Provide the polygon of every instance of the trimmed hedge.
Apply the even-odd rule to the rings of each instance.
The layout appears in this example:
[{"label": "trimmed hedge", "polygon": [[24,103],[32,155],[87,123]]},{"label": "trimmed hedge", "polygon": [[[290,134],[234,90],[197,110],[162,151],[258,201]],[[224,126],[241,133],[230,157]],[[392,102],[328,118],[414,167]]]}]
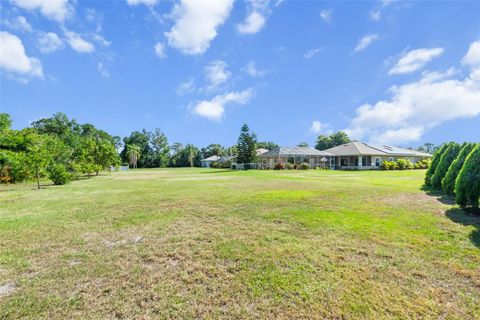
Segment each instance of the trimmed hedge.
[{"label": "trimmed hedge", "polygon": [[466,158],[475,146],[475,144],[471,143],[464,143],[462,148],[457,157],[452,163],[449,168],[445,176],[442,180],[442,189],[445,194],[450,195],[454,195],[455,183],[457,177],[464,164]]},{"label": "trimmed hedge", "polygon": [[478,212],[480,193],[480,144],[476,144],[476,145],[466,158],[462,168],[459,173],[455,183],[455,199],[457,204],[464,208],[471,207],[473,210]]},{"label": "trimmed hedge", "polygon": [[440,158],[438,165],[435,171],[430,180],[431,186],[437,190],[441,190],[442,186],[442,180],[445,176],[448,170],[452,163],[457,157],[460,151],[460,145],[456,143],[452,142],[447,148]]},{"label": "trimmed hedge", "polygon": [[448,147],[450,145],[446,144],[445,144],[437,150],[433,155],[430,167],[427,171],[425,178],[425,185],[427,186],[431,186],[431,177],[433,176],[438,165],[441,157]]}]

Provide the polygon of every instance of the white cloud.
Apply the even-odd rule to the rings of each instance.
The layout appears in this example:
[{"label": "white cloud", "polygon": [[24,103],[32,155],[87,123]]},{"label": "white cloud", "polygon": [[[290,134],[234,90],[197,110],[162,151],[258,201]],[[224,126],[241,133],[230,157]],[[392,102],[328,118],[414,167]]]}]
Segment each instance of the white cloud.
[{"label": "white cloud", "polygon": [[13,29],[22,31],[27,32],[32,32],[32,27],[24,16],[19,16],[14,19],[9,21],[7,19],[5,22],[7,26]]},{"label": "white cloud", "polygon": [[361,38],[354,49],[355,52],[357,52],[365,49],[373,42],[379,39],[379,35],[377,34],[368,34]]},{"label": "white cloud", "polygon": [[332,10],[330,9],[325,9],[321,11],[320,14],[321,19],[325,21],[326,22],[330,22],[331,20],[331,16]]},{"label": "white cloud", "polygon": [[421,69],[428,63],[433,59],[439,56],[444,52],[443,48],[433,48],[429,49],[425,48],[416,49],[403,54],[394,67],[390,69],[389,74],[405,74],[414,72]]},{"label": "white cloud", "polygon": [[258,32],[264,27],[266,18],[261,14],[259,12],[253,11],[248,15],[243,23],[237,25],[237,30],[239,33],[246,34],[254,34]]},{"label": "white cloud", "polygon": [[104,46],[107,47],[111,45],[111,41],[106,40],[102,35],[96,33],[91,35],[91,38],[99,43]]},{"label": "white cloud", "polygon": [[374,10],[370,12],[370,16],[371,20],[375,21],[379,21],[381,18],[381,11],[379,10]]},{"label": "white cloud", "polygon": [[182,0],[180,4],[175,5],[172,14],[175,20],[175,24],[170,31],[165,33],[169,45],[180,50],[185,54],[194,55],[203,54],[208,48],[211,42],[217,35],[217,28],[224,23],[230,14],[233,4],[233,0],[212,1],[200,0]]},{"label": "white cloud", "polygon": [[180,96],[187,94],[192,93],[196,91],[196,88],[195,83],[193,78],[190,78],[190,79],[186,81],[179,84],[176,90],[177,95]]},{"label": "white cloud", "polygon": [[153,6],[157,4],[158,0],[127,0],[127,4],[131,6],[133,6],[141,4],[148,6]]},{"label": "white cloud", "polygon": [[416,141],[420,139],[423,133],[432,128],[446,122],[457,119],[476,117],[480,115],[480,66],[471,71],[469,75],[462,79],[455,78],[456,73],[453,68],[444,73],[434,72],[424,72],[420,80],[399,86],[395,86],[390,89],[391,95],[390,99],[378,101],[374,104],[364,104],[356,109],[356,116],[351,122],[347,132],[355,139],[366,139],[377,143],[404,144],[411,141]]},{"label": "white cloud", "polygon": [[165,50],[164,45],[163,43],[159,42],[154,46],[155,53],[158,58],[162,59],[166,57],[166,55],[164,51]]},{"label": "white cloud", "polygon": [[266,71],[257,68],[255,61],[249,61],[248,63],[242,70],[250,76],[253,77],[260,77],[265,75],[266,73]]},{"label": "white cloud", "polygon": [[218,95],[211,100],[204,100],[197,103],[193,107],[193,113],[206,118],[213,121],[220,121],[223,119],[225,112],[225,105],[230,103],[245,104],[252,98],[253,94],[253,89],[249,89],[239,92],[231,92],[222,95]]},{"label": "white cloud", "polygon": [[110,74],[107,68],[102,61],[97,64],[97,69],[101,76],[105,78],[109,78],[110,76]]},{"label": "white cloud", "polygon": [[310,127],[309,132],[314,134],[318,134],[321,132],[326,130],[329,126],[320,122],[321,121],[316,120],[314,121],[313,121]]},{"label": "white cloud", "polygon": [[67,39],[68,44],[72,47],[71,48],[80,53],[89,53],[94,52],[95,48],[93,44],[85,40],[78,34],[74,32],[66,30],[64,30],[65,35]]},{"label": "white cloud", "polygon": [[51,53],[60,49],[64,47],[63,42],[56,33],[50,32],[44,33],[46,32],[44,32],[39,33],[39,34],[37,46],[42,53]]},{"label": "white cloud", "polygon": [[15,4],[20,7],[27,10],[38,10],[46,17],[50,19],[62,22],[72,14],[72,9],[67,0],[10,0]]},{"label": "white cloud", "polygon": [[206,79],[209,83],[207,89],[214,89],[227,81],[231,77],[231,73],[227,69],[228,65],[223,61],[219,60],[212,61],[204,67],[204,71]]},{"label": "white cloud", "polygon": [[242,34],[254,34],[262,30],[265,25],[266,21],[266,17],[270,14],[269,4],[270,0],[249,0],[248,2],[249,6],[248,13],[244,21],[236,26],[238,32]]},{"label": "white cloud", "polygon": [[304,54],[304,58],[309,59],[310,59],[320,52],[323,51],[323,48],[314,48],[309,50]]},{"label": "white cloud", "polygon": [[22,81],[27,82],[30,78],[37,77],[42,79],[44,78],[41,62],[36,58],[27,56],[22,41],[17,36],[0,30],[0,47],[2,48],[0,51],[0,68],[5,70],[7,72],[20,76]]},{"label": "white cloud", "polygon": [[468,50],[466,54],[463,58],[462,60],[462,64],[470,66],[476,67],[480,66],[480,41],[476,41],[471,43]]}]

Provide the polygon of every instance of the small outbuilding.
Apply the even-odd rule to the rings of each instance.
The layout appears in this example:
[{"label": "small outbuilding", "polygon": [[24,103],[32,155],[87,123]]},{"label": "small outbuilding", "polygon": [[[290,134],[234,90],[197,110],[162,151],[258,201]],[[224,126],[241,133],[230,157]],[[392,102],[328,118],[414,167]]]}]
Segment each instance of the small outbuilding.
[{"label": "small outbuilding", "polygon": [[208,168],[210,168],[212,163],[219,161],[221,157],[215,155],[204,159],[201,159],[201,167]]}]

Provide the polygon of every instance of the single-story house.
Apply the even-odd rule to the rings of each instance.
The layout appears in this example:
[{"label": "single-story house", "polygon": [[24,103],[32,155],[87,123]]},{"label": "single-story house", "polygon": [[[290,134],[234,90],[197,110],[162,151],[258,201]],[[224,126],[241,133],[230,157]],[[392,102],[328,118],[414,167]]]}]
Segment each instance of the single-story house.
[{"label": "single-story house", "polygon": [[308,163],[312,168],[319,167],[331,167],[333,158],[334,158],[332,154],[324,151],[320,151],[311,147],[279,147],[258,155],[258,167],[264,169],[273,169],[276,163],[286,163],[288,162],[294,164]]},{"label": "single-story house", "polygon": [[212,163],[217,162],[220,158],[221,157],[215,155],[201,160],[201,167],[203,167],[210,168]]},{"label": "single-story house", "polygon": [[432,158],[431,154],[421,152],[409,149],[386,145],[377,145],[358,142],[351,142],[339,146],[324,150],[324,152],[334,155],[334,169],[378,169],[383,161],[395,161],[399,159],[407,159],[414,163],[426,158]]}]

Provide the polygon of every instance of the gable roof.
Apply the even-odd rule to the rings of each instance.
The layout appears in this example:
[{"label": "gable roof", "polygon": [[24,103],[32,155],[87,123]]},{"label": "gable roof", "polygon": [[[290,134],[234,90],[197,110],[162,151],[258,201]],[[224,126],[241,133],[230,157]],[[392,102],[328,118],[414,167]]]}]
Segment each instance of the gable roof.
[{"label": "gable roof", "polygon": [[311,147],[280,147],[273,149],[261,154],[260,153],[259,157],[275,157],[298,156],[312,156],[310,155],[319,156],[329,156],[333,155],[324,151],[320,151]]},{"label": "gable roof", "polygon": [[382,155],[403,156],[432,157],[432,155],[425,153],[417,151],[394,146],[384,145],[376,145],[360,142],[355,141],[348,143],[342,145],[325,150],[324,151],[328,152],[336,156],[346,156],[369,155]]},{"label": "gable roof", "polygon": [[217,161],[221,158],[218,156],[214,155],[207,158],[203,159],[200,160],[203,161]]}]

